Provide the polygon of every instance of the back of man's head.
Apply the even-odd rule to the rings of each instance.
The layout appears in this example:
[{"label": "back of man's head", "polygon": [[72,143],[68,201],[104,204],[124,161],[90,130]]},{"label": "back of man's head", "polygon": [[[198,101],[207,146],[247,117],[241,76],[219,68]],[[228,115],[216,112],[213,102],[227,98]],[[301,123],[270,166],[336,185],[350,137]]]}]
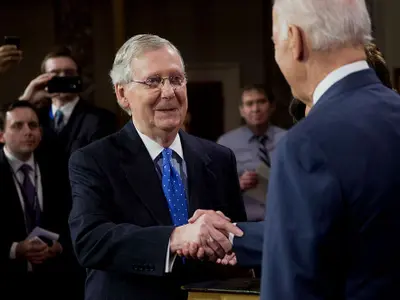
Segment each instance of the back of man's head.
[{"label": "back of man's head", "polygon": [[366,44],[372,40],[371,33],[371,23],[365,1],[366,0],[275,0],[274,7],[275,12],[279,15],[280,39],[286,39],[288,32],[287,30],[289,25],[294,25],[302,29],[311,46],[312,51],[328,51],[337,48],[362,45]]}]

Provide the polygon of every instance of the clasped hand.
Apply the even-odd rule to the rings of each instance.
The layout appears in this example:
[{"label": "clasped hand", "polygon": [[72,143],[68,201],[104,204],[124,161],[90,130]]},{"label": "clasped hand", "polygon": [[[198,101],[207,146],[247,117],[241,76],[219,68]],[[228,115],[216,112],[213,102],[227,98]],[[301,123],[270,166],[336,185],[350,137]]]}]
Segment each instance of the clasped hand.
[{"label": "clasped hand", "polygon": [[171,251],[185,257],[202,260],[207,260],[226,265],[228,264],[232,265],[236,265],[236,257],[232,250],[232,243],[229,239],[230,232],[234,236],[242,236],[243,232],[231,222],[232,221],[220,211],[216,212],[211,210],[197,210],[189,220],[188,224],[176,228],[171,235],[170,243]]}]

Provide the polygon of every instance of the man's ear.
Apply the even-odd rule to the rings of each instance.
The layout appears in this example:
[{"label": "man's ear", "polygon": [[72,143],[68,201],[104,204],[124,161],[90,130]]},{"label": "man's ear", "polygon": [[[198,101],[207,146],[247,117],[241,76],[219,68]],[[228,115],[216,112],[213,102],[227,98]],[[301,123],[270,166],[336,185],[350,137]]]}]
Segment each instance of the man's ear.
[{"label": "man's ear", "polygon": [[5,144],[4,133],[3,131],[0,131],[0,143],[1,143]]},{"label": "man's ear", "polygon": [[299,61],[303,60],[304,56],[305,46],[303,38],[303,33],[299,27],[293,25],[289,25],[288,33],[289,47],[292,53],[292,56],[294,60]]},{"label": "man's ear", "polygon": [[125,109],[129,110],[129,103],[126,97],[125,96],[126,91],[126,87],[120,84],[116,84],[114,85],[114,89],[117,99],[117,100],[121,107],[122,107]]}]

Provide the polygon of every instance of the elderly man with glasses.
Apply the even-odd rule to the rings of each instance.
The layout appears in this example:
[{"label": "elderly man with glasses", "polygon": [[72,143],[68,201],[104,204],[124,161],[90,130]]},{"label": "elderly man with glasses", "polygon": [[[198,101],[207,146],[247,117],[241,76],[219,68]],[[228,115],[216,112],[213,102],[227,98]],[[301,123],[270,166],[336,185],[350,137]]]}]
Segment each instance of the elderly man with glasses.
[{"label": "elderly man with glasses", "polygon": [[179,288],[185,283],[218,277],[222,266],[176,257],[176,253],[187,243],[193,242],[201,244],[205,252],[213,259],[224,256],[225,251],[230,251],[231,244],[225,239],[229,232],[240,236],[241,232],[236,226],[226,222],[216,228],[205,225],[208,216],[204,216],[194,223],[188,224],[188,219],[198,208],[207,208],[221,211],[234,221],[245,221],[246,216],[236,173],[235,158],[231,150],[211,142],[191,136],[180,129],[184,121],[188,106],[184,62],[177,48],[165,39],[152,35],[137,35],[128,40],[117,53],[110,74],[119,105],[131,115],[131,119],[122,130],[75,152],[71,157],[69,167],[73,198],[73,206],[69,221],[74,248],[81,265],[87,268],[86,299],[175,299],[186,299],[187,295]]}]

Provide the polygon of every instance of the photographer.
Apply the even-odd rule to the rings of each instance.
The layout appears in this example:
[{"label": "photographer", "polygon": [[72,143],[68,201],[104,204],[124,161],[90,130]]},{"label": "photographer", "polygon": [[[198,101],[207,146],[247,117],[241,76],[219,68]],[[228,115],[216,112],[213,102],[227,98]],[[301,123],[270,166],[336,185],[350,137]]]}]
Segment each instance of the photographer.
[{"label": "photographer", "polygon": [[83,100],[79,95],[81,84],[80,78],[81,72],[80,67],[69,49],[65,47],[61,47],[47,54],[42,62],[41,69],[42,74],[31,81],[20,98],[20,100],[27,100],[36,106],[40,111],[40,119],[43,125],[45,131],[45,135],[53,137],[63,149],[67,157],[76,150],[89,144],[93,141],[112,133],[116,130],[116,120],[115,115],[108,111],[91,105]]}]

